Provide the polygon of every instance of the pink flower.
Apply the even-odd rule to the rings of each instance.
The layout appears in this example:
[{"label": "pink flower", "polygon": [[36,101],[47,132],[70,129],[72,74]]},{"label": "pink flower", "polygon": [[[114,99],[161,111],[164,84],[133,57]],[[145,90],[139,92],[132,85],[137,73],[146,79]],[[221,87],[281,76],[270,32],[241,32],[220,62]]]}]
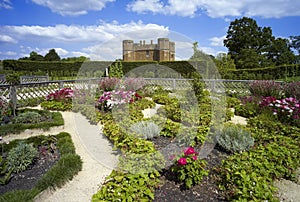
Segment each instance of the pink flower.
[{"label": "pink flower", "polygon": [[193,160],[197,161],[195,160],[197,160],[197,156],[192,156]]},{"label": "pink flower", "polygon": [[189,156],[187,155],[195,154],[195,151],[193,147],[189,147],[184,151],[184,155]]},{"label": "pink flower", "polygon": [[187,163],[187,162],[186,158],[181,157],[178,161],[178,164],[181,165],[186,165]]}]

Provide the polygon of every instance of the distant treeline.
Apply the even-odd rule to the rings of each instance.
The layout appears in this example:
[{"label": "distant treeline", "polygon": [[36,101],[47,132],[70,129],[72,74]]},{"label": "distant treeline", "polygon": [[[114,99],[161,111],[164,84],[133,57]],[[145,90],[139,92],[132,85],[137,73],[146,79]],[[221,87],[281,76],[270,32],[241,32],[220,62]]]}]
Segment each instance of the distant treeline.
[{"label": "distant treeline", "polygon": [[[106,68],[115,64],[115,62],[107,61],[93,61],[79,62],[57,61],[39,61],[17,60],[3,60],[3,71],[0,71],[0,74],[3,74],[14,71],[20,73],[20,75],[49,75],[50,78],[57,77],[88,77],[90,78],[101,77],[105,75]],[[122,62],[122,68],[125,76],[144,77],[176,78],[191,78],[193,73],[197,70],[205,78],[214,78],[216,73],[216,68],[212,61],[199,61],[195,62],[187,61],[157,62],[148,62]],[[225,79],[233,79],[240,80],[238,79],[249,80],[256,79],[260,80],[265,79],[283,79],[287,77],[291,77],[300,76],[300,71],[299,64],[293,65],[283,65],[275,67],[264,68],[228,70],[220,76]]]}]

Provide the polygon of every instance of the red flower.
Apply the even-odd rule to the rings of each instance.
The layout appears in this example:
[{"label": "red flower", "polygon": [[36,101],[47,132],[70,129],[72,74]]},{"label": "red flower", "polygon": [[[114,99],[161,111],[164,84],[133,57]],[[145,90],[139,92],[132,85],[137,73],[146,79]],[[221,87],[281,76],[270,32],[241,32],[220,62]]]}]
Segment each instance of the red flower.
[{"label": "red flower", "polygon": [[195,160],[197,160],[197,156],[192,156],[193,160],[197,161]]},{"label": "red flower", "polygon": [[193,147],[189,147],[184,151],[184,155],[186,155],[187,156],[192,154],[196,154],[196,153]]},{"label": "red flower", "polygon": [[178,160],[178,164],[181,165],[186,165],[187,163],[187,162],[186,158],[181,158]]}]

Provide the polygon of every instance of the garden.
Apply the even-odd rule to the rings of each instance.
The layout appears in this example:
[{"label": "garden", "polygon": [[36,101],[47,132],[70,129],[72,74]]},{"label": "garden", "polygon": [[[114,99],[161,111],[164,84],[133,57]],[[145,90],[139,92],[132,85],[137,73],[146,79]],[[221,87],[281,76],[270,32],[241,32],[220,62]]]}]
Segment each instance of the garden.
[{"label": "garden", "polygon": [[[80,112],[88,118],[91,124],[102,123],[103,133],[121,153],[118,165],[105,180],[98,192],[93,195],[91,201],[98,201],[279,201],[274,181],[282,178],[297,182],[296,170],[300,167],[300,82],[280,83],[272,81],[255,81],[249,84],[250,94],[225,91],[226,101],[207,90],[200,79],[190,80],[190,90],[170,90],[157,85],[146,85],[144,79],[132,78],[119,79],[107,77],[100,81],[95,92],[91,93],[90,89],[64,88],[48,95],[41,105],[44,110],[21,109],[13,118],[6,102],[1,101],[1,130],[3,138],[13,128],[17,128],[16,132],[24,130],[25,126],[33,128],[37,127],[48,128],[63,123],[58,111],[71,111]],[[31,199],[40,192],[50,186],[60,186],[80,170],[82,161],[75,153],[70,136],[66,133],[61,133],[56,136],[40,136],[22,141],[2,142],[1,165],[1,186],[8,186],[21,173],[34,168],[35,162],[40,160],[39,156],[50,159],[49,171],[41,176],[29,191],[17,191],[4,193],[0,199],[5,202],[14,197],[27,197]],[[229,122],[234,114],[247,118],[247,126]],[[22,162],[16,162],[15,156],[20,156],[24,150],[28,150]],[[147,110],[153,112],[145,116]],[[205,156],[202,151],[209,151]]]}]

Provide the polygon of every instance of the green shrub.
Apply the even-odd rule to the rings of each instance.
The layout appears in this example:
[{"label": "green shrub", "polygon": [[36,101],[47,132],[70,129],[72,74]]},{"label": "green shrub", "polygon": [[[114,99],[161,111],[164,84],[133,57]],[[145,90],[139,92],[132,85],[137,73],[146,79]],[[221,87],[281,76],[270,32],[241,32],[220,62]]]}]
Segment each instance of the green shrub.
[{"label": "green shrub", "polygon": [[34,161],[37,156],[38,152],[37,149],[32,146],[32,145],[24,143],[25,142],[20,142],[17,146],[9,151],[7,158],[7,164],[9,168],[10,169],[14,170],[12,171],[18,173],[27,169],[29,165],[31,165]]},{"label": "green shrub", "polygon": [[66,183],[67,181],[72,179],[74,175],[76,175],[82,168],[82,162],[80,156],[73,154],[66,154],[62,156],[61,156],[60,160],[39,180],[36,186],[39,190],[44,190],[49,187],[60,187]]},{"label": "green shrub", "polygon": [[252,94],[252,95],[259,96],[263,96],[267,97],[268,96],[272,96],[277,98],[281,98],[283,95],[283,90],[281,84],[277,82],[269,80],[263,80],[259,81],[254,81],[249,84],[249,89]]},{"label": "green shrub", "polygon": [[151,173],[155,171],[161,171],[165,166],[165,161],[163,155],[158,151],[155,152],[138,154],[132,153],[127,153],[119,158],[118,169],[116,170],[123,172],[134,174],[142,174]]},{"label": "green shrub", "polygon": [[1,155],[0,158],[0,185],[3,185],[8,183],[11,178],[11,174],[13,170],[12,169],[8,169],[7,163],[6,162],[2,157]]},{"label": "green shrub", "polygon": [[92,202],[109,201],[154,201],[154,191],[159,182],[159,178],[160,174],[156,171],[149,173],[138,174],[124,173],[113,170],[111,174],[107,177],[105,182],[97,193],[92,196]]},{"label": "green shrub", "polygon": [[40,122],[36,123],[27,123],[25,124],[21,123],[13,124],[8,124],[0,125],[0,135],[12,134],[16,134],[28,129],[40,128],[44,130],[49,130],[50,127],[59,126],[63,125],[64,123],[61,113],[57,112],[51,112],[44,110],[28,109],[23,110],[19,111],[19,113],[24,113],[30,111],[38,113],[42,116]]},{"label": "green shrub", "polygon": [[241,102],[238,98],[232,97],[228,97],[227,95],[226,100],[228,109],[229,108],[234,108],[239,105],[241,104]]},{"label": "green shrub", "polygon": [[31,111],[27,111],[29,112],[22,113],[13,118],[12,122],[16,124],[31,124],[38,123],[42,121],[42,117],[39,113]]},{"label": "green shrub", "polygon": [[198,159],[198,154],[192,147],[188,147],[181,156],[177,158],[175,164],[171,167],[171,171],[174,172],[175,175],[179,181],[184,183],[185,188],[190,188],[194,185],[198,184],[202,181],[203,177],[208,175],[208,171],[204,169],[207,163],[206,161],[202,159]]},{"label": "green shrub", "polygon": [[159,135],[159,134],[161,130],[158,125],[153,122],[149,121],[141,121],[134,124],[130,127],[131,130],[141,136],[141,138],[146,139],[151,139]]},{"label": "green shrub", "polygon": [[250,131],[244,129],[240,126],[238,125],[228,124],[230,125],[225,125],[224,127],[216,137],[217,141],[217,142],[220,146],[228,151],[233,152],[239,152],[247,150],[254,145],[254,139],[251,135]]},{"label": "green shrub", "polygon": [[51,110],[64,111],[68,111],[72,110],[72,101],[58,101],[52,100],[50,101],[45,101],[41,103],[41,107],[47,110]]},{"label": "green shrub", "polygon": [[275,135],[274,142],[258,146],[253,150],[233,155],[222,162],[222,165],[218,171],[219,175],[220,188],[224,191],[226,198],[230,201],[277,201],[274,195],[276,190],[272,183],[274,179],[284,178],[291,179],[294,175],[295,170],[300,166],[300,158],[299,141],[293,139],[293,138]]}]

